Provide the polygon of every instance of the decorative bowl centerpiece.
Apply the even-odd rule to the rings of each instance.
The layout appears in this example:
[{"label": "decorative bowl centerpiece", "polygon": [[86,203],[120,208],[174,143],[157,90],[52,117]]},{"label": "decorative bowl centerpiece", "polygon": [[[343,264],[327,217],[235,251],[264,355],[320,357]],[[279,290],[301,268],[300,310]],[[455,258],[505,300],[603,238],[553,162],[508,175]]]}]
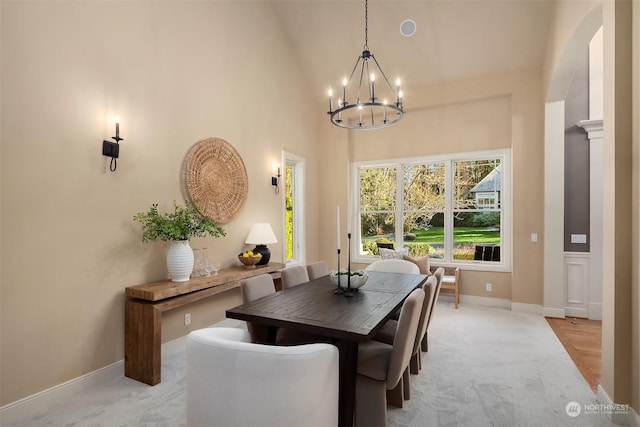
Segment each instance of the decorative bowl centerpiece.
[{"label": "decorative bowl centerpiece", "polygon": [[259,252],[254,254],[251,250],[238,255],[238,258],[245,268],[256,268],[256,264],[261,260],[262,256]]},{"label": "decorative bowl centerpiece", "polygon": [[[350,287],[353,289],[357,289],[363,286],[366,282],[368,278],[367,273],[363,270],[353,270],[351,272]],[[346,269],[340,269],[339,272],[336,270],[330,270],[330,276],[333,284],[337,286],[338,282],[338,276],[340,276],[340,287],[346,289],[347,287],[349,271]]]}]

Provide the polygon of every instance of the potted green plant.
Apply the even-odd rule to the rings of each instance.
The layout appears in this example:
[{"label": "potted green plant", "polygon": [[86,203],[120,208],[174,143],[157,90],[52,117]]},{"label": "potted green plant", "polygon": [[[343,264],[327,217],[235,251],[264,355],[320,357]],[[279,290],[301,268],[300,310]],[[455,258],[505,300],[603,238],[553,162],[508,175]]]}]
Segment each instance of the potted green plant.
[{"label": "potted green plant", "polygon": [[173,282],[188,281],[193,269],[194,259],[193,252],[188,241],[192,237],[220,237],[226,235],[224,229],[208,218],[202,216],[191,202],[186,202],[184,206],[177,204],[174,200],[173,204],[174,208],[173,212],[162,213],[158,212],[158,204],[153,204],[148,211],[138,213],[132,218],[142,225],[142,238],[143,242],[159,240],[173,242],[167,253],[167,268]]}]

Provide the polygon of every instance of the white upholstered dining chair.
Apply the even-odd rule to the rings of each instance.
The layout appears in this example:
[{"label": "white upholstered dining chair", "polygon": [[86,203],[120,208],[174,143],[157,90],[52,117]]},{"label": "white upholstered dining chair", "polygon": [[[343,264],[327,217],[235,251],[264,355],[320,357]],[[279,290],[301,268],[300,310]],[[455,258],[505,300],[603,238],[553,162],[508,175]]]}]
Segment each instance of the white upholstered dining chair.
[{"label": "white upholstered dining chair", "polygon": [[415,264],[409,261],[397,259],[381,259],[383,260],[378,260],[368,265],[365,269],[365,271],[373,271],[392,272],[401,273],[416,274],[420,274],[419,267]]},{"label": "white upholstered dining chair", "polygon": [[295,427],[300,426],[336,426],[338,422],[339,359],[337,347],[325,343],[283,347],[263,345],[251,343],[248,331],[236,328],[207,328],[194,331],[188,335],[186,346],[186,379],[187,425],[193,427],[220,426],[230,427],[261,426]]},{"label": "white upholstered dining chair", "polygon": [[398,406],[402,407],[402,382],[403,376],[409,364],[416,336],[420,314],[425,296],[423,289],[416,289],[408,296],[403,304],[393,345],[371,340],[359,344],[356,387],[356,400],[355,423],[356,427],[386,426],[387,410],[387,391],[399,390],[400,393],[389,393],[391,397],[399,397],[399,402],[388,402]]}]

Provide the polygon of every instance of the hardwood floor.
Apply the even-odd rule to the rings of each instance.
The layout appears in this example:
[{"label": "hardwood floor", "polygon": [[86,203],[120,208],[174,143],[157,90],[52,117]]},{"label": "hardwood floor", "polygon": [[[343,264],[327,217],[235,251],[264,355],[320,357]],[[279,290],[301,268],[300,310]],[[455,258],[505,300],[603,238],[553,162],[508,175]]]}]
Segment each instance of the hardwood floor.
[{"label": "hardwood floor", "polygon": [[601,332],[602,322],[589,319],[568,317],[564,319],[556,318],[545,318],[587,382],[592,390],[596,392],[601,376],[601,346],[602,336]]}]

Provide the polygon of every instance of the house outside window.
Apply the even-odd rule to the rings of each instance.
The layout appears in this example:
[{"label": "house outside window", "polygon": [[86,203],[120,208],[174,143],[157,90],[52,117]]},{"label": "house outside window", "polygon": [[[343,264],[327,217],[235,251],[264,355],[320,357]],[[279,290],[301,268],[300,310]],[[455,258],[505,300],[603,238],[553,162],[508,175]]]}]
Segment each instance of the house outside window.
[{"label": "house outside window", "polygon": [[465,153],[443,156],[354,163],[353,168],[354,185],[356,196],[352,206],[356,213],[354,228],[357,232],[354,258],[362,263],[377,259],[379,247],[406,248],[411,256],[430,256],[435,263],[465,265],[471,269],[507,271],[510,267],[510,183],[508,179],[510,163],[510,150],[493,150],[483,152]]}]

